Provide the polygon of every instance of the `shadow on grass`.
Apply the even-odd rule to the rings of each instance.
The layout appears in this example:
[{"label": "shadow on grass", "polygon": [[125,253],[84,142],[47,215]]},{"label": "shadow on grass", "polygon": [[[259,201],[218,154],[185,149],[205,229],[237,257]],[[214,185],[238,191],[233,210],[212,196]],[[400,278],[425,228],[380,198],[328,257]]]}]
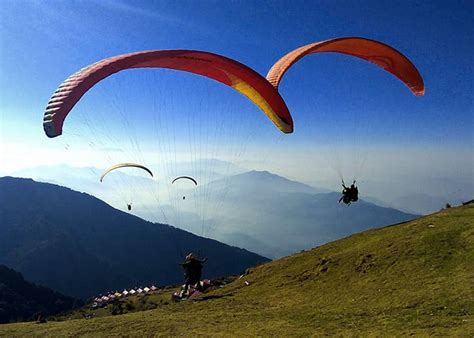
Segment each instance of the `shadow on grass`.
[{"label": "shadow on grass", "polygon": [[205,301],[214,299],[218,299],[226,297],[231,297],[234,295],[230,293],[231,294],[217,295],[211,295],[205,296],[198,298],[192,300],[194,301]]}]

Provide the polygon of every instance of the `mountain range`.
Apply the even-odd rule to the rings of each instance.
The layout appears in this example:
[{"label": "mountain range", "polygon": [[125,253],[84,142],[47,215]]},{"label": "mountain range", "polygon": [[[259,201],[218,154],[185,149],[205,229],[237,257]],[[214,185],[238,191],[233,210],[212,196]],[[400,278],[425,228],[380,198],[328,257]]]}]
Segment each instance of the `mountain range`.
[{"label": "mountain range", "polygon": [[[118,208],[126,211],[126,203],[118,197],[123,190],[135,192],[134,204],[132,213],[150,221],[169,224],[201,236],[211,238],[232,245],[244,248],[270,258],[276,258],[332,241],[358,231],[404,221],[418,217],[415,213],[402,212],[387,206],[381,206],[365,200],[365,185],[360,188],[361,194],[359,202],[348,206],[336,203],[340,197],[339,193],[305,184],[265,171],[249,171],[219,178],[213,181],[201,181],[197,175],[199,186],[179,192],[187,196],[185,201],[178,196],[169,195],[169,184],[166,179],[131,176],[124,175],[122,180],[115,183],[123,188],[114,190],[114,184],[106,185],[98,183],[100,170],[92,168],[44,167],[22,172],[22,176],[30,176],[37,180],[53,182],[92,194]],[[219,162],[217,166],[225,167],[225,163]]]},{"label": "mountain range", "polygon": [[116,209],[93,196],[56,185],[36,182],[30,179],[3,177],[0,182],[0,264],[4,264],[22,273],[27,279],[71,296],[86,298],[104,292],[154,283],[158,285],[175,284],[182,281],[182,272],[179,264],[186,253],[191,251],[210,258],[204,269],[204,277],[215,277],[236,274],[258,263],[268,261],[265,257],[209,239],[203,238],[165,224],[152,223]]}]

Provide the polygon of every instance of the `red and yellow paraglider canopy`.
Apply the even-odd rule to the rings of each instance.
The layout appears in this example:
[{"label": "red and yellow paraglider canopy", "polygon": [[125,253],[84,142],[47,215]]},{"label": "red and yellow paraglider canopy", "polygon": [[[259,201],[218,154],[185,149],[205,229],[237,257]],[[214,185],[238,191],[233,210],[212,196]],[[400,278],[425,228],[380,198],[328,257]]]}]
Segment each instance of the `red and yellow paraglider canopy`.
[{"label": "red and yellow paraglider canopy", "polygon": [[111,57],[95,63],[80,70],[64,81],[53,94],[46,108],[43,123],[44,130],[48,137],[55,137],[61,135],[64,121],[68,114],[83,95],[97,83],[111,75],[126,69],[141,68],[166,68],[188,72],[207,77],[231,87],[248,98],[263,111],[282,132],[290,134],[293,130],[293,121],[286,105],[277,90],[262,76],[250,68],[236,61],[217,54],[199,51],[185,50],[156,50],[138,52]]}]

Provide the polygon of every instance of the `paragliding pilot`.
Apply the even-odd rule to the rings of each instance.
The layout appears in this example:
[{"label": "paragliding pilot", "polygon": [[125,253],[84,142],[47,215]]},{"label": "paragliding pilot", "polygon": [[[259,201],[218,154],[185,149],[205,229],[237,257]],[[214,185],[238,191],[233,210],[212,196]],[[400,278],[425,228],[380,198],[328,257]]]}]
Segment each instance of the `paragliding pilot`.
[{"label": "paragliding pilot", "polygon": [[342,185],[343,189],[342,192],[343,196],[339,199],[339,204],[341,201],[349,206],[352,202],[356,202],[358,199],[358,189],[355,185],[357,181],[354,180],[350,187],[346,187],[344,182],[342,179]]},{"label": "paragliding pilot", "polygon": [[127,204],[127,209],[130,211],[132,207],[132,205],[128,203]]},{"label": "paragliding pilot", "polygon": [[196,289],[202,291],[200,280],[201,280],[203,264],[207,261],[207,258],[201,261],[192,253],[189,253],[186,257],[184,262],[179,264],[184,268],[185,286],[184,293],[188,291],[190,285],[196,285]]}]

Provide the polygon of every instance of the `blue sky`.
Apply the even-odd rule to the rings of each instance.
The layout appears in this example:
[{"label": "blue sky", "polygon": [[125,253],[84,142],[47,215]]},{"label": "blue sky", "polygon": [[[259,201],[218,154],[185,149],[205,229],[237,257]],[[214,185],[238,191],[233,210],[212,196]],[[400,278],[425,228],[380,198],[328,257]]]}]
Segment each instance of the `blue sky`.
[{"label": "blue sky", "polygon": [[[315,41],[344,36],[361,36],[379,40],[398,49],[412,60],[424,78],[426,87],[426,97],[416,97],[398,80],[370,64],[344,56],[334,55],[319,55],[302,60],[284,78],[280,91],[292,112],[296,132],[283,141],[286,156],[297,149],[303,153],[315,147],[335,142],[363,147],[368,144],[391,148],[416,150],[439,149],[440,153],[433,155],[433,166],[443,165],[434,160],[445,152],[459,153],[459,166],[469,166],[469,158],[473,145],[473,107],[474,3],[470,1],[167,1],[24,1],[3,0],[0,4],[0,98],[2,156],[4,163],[12,160],[14,153],[24,159],[25,166],[35,164],[33,160],[27,161],[28,148],[36,146],[55,148],[56,154],[67,162],[67,157],[53,140],[47,140],[42,129],[43,110],[52,93],[65,78],[82,67],[103,58],[127,52],[151,49],[198,49],[222,54],[244,63],[264,75],[276,60],[290,50]],[[250,110],[255,109],[236,93],[218,84],[208,84],[209,80],[165,72],[160,80],[140,74],[118,77],[110,87],[121,86],[125,95],[120,99],[126,104],[128,92],[139,93],[159,84],[159,104],[178,114],[201,100],[211,99],[214,110],[224,107],[232,114],[242,106]],[[140,114],[135,121],[137,130],[149,124],[150,114],[145,99],[143,105],[133,105]],[[103,104],[100,91],[87,97],[83,110]],[[255,129],[253,138],[259,142],[265,134]],[[116,95],[110,88],[104,95]],[[175,132],[178,136],[184,129],[176,128]],[[201,89],[193,94],[193,86]],[[105,102],[104,111],[111,108]],[[266,123],[260,114],[257,119]],[[37,164],[46,164],[44,158]],[[257,109],[250,113],[261,114]]]}]

